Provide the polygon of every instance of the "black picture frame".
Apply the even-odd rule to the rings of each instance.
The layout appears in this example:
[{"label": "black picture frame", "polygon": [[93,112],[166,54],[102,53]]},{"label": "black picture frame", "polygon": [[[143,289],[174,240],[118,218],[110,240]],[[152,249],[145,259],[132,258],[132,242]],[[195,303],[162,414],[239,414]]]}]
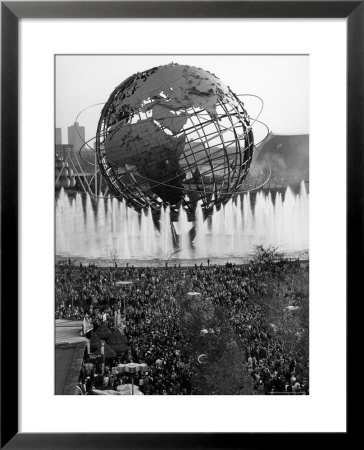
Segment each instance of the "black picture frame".
[{"label": "black picture frame", "polygon": [[[199,434],[143,433],[136,434],[126,433],[76,433],[55,434],[49,433],[18,433],[18,394],[13,388],[18,382],[16,376],[18,365],[18,325],[17,320],[18,312],[18,171],[18,21],[22,18],[206,18],[347,18],[347,185],[347,303],[358,291],[363,271],[363,213],[364,193],[362,177],[364,166],[363,150],[364,146],[364,8],[363,1],[329,1],[203,1],[189,2],[127,1],[117,2],[97,1],[89,2],[75,1],[1,2],[1,233],[1,448],[17,449],[114,448],[211,448],[255,448],[278,439],[277,434],[231,433]],[[289,434],[279,434],[280,446],[286,447],[294,442],[300,446],[307,445],[311,434],[306,433],[301,436]],[[348,433],[339,433],[335,438],[336,442],[347,439],[351,430],[347,414]],[[321,440],[327,441],[326,437],[315,434],[315,443],[319,445]],[[11,333],[12,341],[8,346],[7,339]],[[349,362],[352,347],[348,344]]]}]

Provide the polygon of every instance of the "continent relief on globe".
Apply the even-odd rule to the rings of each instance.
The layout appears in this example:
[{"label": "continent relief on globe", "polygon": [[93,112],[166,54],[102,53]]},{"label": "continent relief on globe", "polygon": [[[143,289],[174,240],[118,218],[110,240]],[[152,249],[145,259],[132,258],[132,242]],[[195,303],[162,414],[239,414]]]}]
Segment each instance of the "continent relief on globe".
[{"label": "continent relief on globe", "polygon": [[135,78],[135,80],[127,89],[123,91],[122,96],[115,99],[115,110],[113,115],[110,119],[110,125],[119,121],[124,114],[125,110],[130,110],[130,112],[146,111],[158,104],[166,106],[169,110],[186,110],[192,107],[204,109],[210,113],[213,117],[217,118],[216,109],[218,97],[223,98],[230,90],[214,75],[209,72],[199,68],[172,63],[164,66],[160,66],[150,70],[142,78]]},{"label": "continent relief on globe", "polygon": [[144,76],[135,76],[113,101],[113,111],[109,118],[108,134],[105,141],[105,149],[108,160],[124,171],[126,178],[122,180],[126,183],[131,170],[135,178],[139,175],[143,184],[164,200],[176,204],[183,198],[184,192],[183,180],[187,177],[180,163],[181,159],[193,153],[193,146],[186,146],[186,134],[182,131],[188,120],[189,114],[195,114],[193,108],[207,111],[213,121],[217,121],[217,101],[228,93],[228,88],[214,75],[199,68],[171,63],[165,66],[156,67],[142,74]]},{"label": "continent relief on globe", "polygon": [[107,155],[118,167],[132,170],[134,166],[141,177],[141,184],[149,183],[150,190],[162,198],[172,202],[179,201],[178,197],[182,195],[183,187],[181,180],[185,175],[180,168],[179,160],[185,145],[185,136],[173,137],[168,135],[157,126],[153,121],[148,119],[134,124],[122,126],[108,136],[105,145]]}]

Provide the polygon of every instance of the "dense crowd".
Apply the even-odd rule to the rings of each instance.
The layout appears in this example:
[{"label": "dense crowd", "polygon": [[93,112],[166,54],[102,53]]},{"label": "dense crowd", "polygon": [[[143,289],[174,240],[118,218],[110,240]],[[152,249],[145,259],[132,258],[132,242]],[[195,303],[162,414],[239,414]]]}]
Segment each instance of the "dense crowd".
[{"label": "dense crowd", "polygon": [[[227,264],[222,266],[207,264],[184,267],[175,265],[163,267],[136,267],[132,266],[101,268],[94,264],[86,265],[74,265],[71,260],[56,265],[56,318],[90,320],[96,328],[102,323],[113,330],[115,326],[115,311],[121,311],[124,319],[125,331],[129,344],[129,352],[116,360],[107,362],[104,377],[99,383],[105,389],[117,389],[120,384],[131,382],[127,375],[114,373],[112,368],[119,362],[144,362],[148,364],[148,371],[138,376],[135,382],[144,394],[161,395],[186,395],[196,393],[192,381],[198,370],[195,352],[185,334],[180,322],[181,300],[187,291],[199,292],[204,298],[209,298],[215,308],[224,308],[228,313],[230,323],[235,331],[239,344],[244,350],[242,363],[252,379],[257,392],[268,394],[281,393],[308,394],[308,381],[305,377],[301,355],[296,352],[288,351],[280,340],[276,338],[266,319],[266,307],[253,299],[256,294],[264,295],[267,291],[267,286],[261,279],[258,266],[252,264],[244,265]],[[80,378],[82,389],[89,392],[95,384],[95,377],[99,377],[100,367],[89,369],[84,366],[81,371]],[[130,285],[116,286],[118,280],[133,281]]]}]

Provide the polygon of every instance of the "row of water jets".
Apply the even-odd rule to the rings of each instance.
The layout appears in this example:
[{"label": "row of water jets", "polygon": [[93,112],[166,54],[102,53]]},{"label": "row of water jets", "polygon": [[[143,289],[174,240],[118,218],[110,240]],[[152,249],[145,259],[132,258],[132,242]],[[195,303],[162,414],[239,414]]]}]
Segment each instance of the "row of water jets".
[{"label": "row of water jets", "polygon": [[[94,207],[89,195],[84,202],[80,193],[71,199],[63,189],[56,201],[56,255],[77,257],[96,258],[136,259],[144,260],[155,259],[167,259],[172,256],[179,259],[238,257],[251,254],[255,245],[274,245],[280,251],[289,253],[308,249],[308,211],[309,197],[303,182],[299,194],[294,194],[289,187],[284,194],[277,192],[273,201],[272,194],[261,191],[256,194],[254,206],[249,193],[238,195],[204,222],[201,206],[197,205],[195,222],[189,222],[184,209],[180,210],[178,221],[171,224],[169,208],[162,210],[158,230],[154,223],[150,210],[140,214],[114,198],[100,199]],[[171,232],[174,226],[175,233]],[[195,230],[191,233],[193,226]]]}]

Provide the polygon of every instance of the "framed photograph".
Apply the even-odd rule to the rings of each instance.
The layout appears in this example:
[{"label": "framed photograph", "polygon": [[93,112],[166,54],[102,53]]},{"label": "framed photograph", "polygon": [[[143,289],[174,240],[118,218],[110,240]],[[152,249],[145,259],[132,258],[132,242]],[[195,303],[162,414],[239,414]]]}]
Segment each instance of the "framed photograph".
[{"label": "framed photograph", "polygon": [[354,259],[352,250],[362,243],[362,172],[363,118],[363,2],[263,2],[118,1],[114,2],[2,2],[1,290],[1,445],[7,448],[103,448],[106,438],[111,448],[218,446],[251,446],[282,433],[302,433],[303,443],[314,433],[339,433],[339,439],[348,437],[347,400],[347,304],[363,264]]}]

